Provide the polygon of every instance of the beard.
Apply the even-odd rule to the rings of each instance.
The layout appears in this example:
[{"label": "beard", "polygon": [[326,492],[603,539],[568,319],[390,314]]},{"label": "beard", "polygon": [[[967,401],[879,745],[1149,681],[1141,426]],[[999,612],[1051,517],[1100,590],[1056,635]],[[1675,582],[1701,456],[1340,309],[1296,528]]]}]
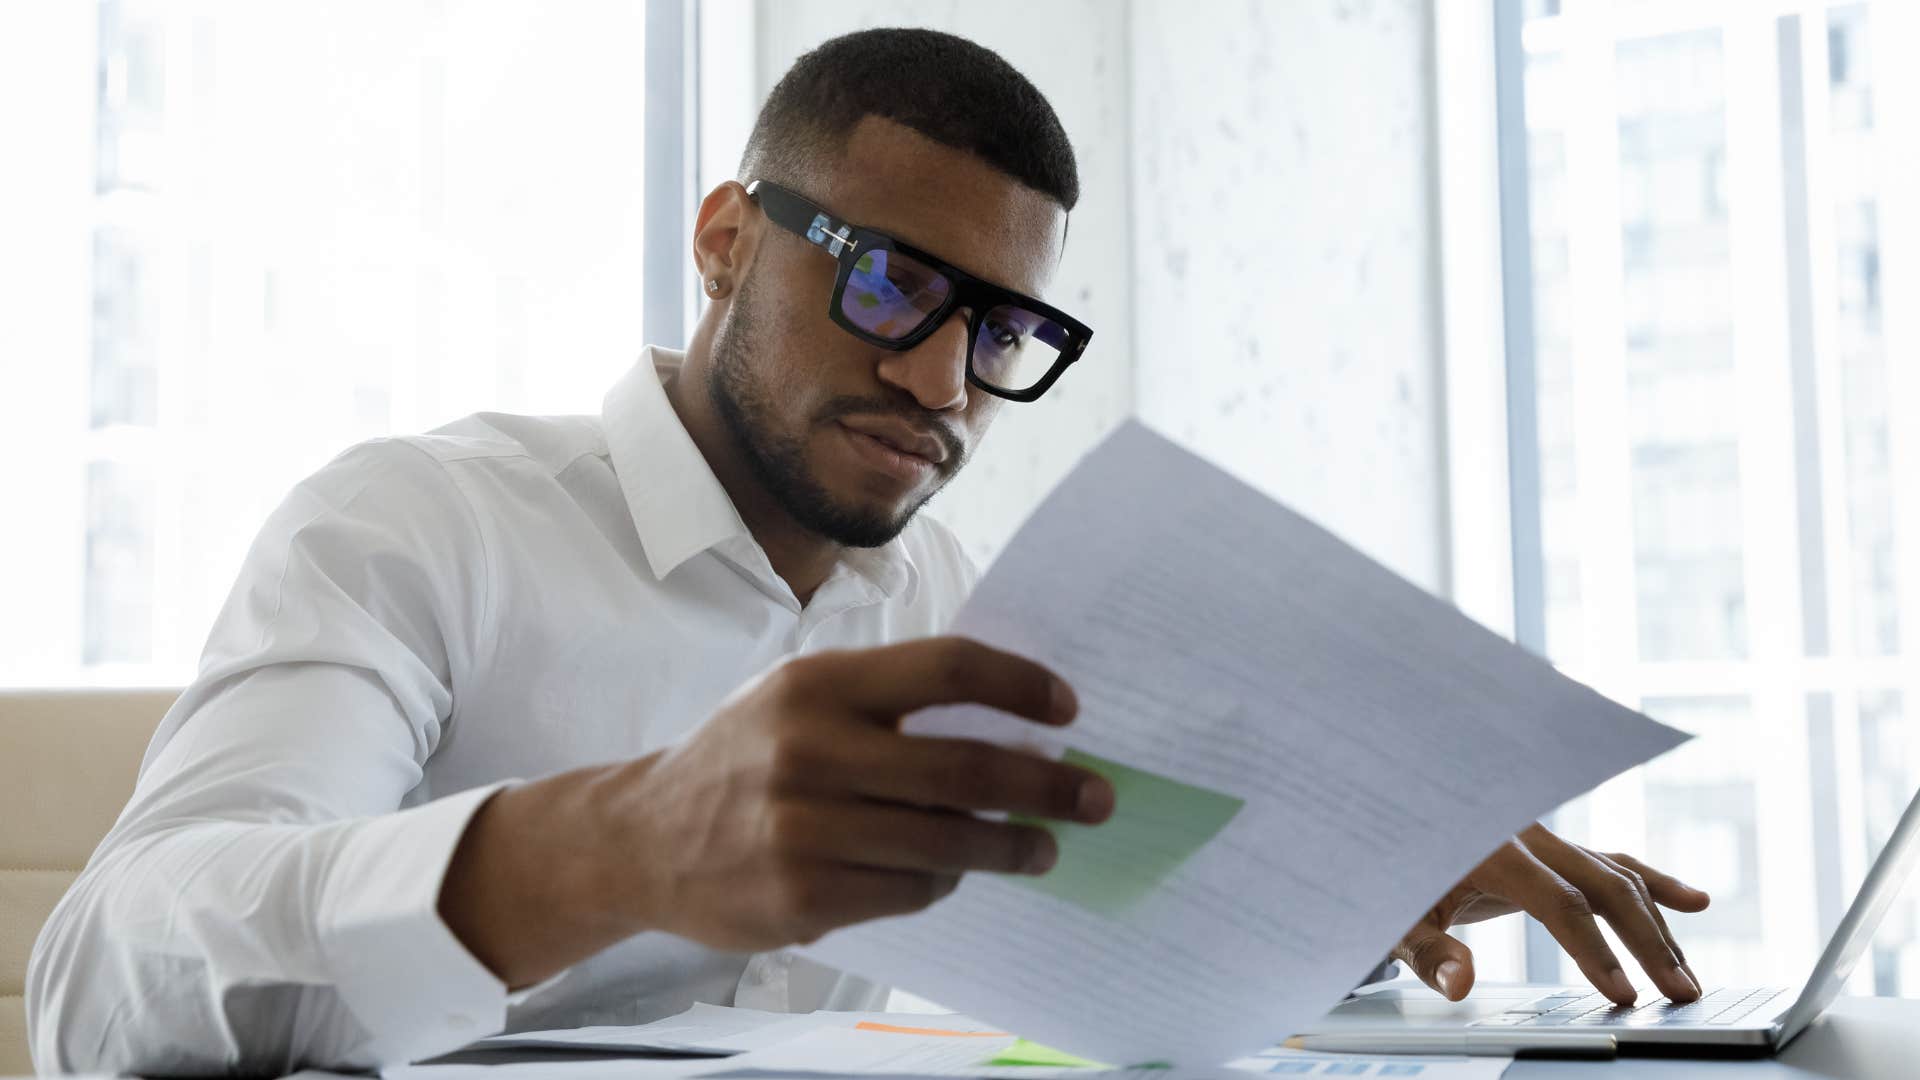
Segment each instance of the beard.
[{"label": "beard", "polygon": [[[851,505],[834,497],[808,469],[804,437],[781,430],[775,399],[754,367],[752,358],[767,356],[749,281],[743,281],[714,337],[708,389],[710,400],[761,487],[804,529],[843,547],[872,548],[888,544],[903,531],[918,511],[964,463],[963,446],[943,424],[932,425],[948,445],[947,473],[928,493],[903,510],[894,511]],[[888,401],[845,396],[832,399],[808,425],[856,412],[900,415],[922,424],[926,411]]]}]

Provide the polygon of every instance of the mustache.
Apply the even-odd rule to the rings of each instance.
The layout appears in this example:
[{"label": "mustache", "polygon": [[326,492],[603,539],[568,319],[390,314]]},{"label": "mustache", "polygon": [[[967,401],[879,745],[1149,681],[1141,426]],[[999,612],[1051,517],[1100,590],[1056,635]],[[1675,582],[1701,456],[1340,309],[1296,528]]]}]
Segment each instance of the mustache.
[{"label": "mustache", "polygon": [[969,449],[966,442],[956,430],[924,408],[894,400],[847,395],[831,398],[816,415],[816,423],[832,422],[842,417],[858,415],[891,417],[899,419],[939,440],[946,450],[948,471],[956,471],[965,463]]}]

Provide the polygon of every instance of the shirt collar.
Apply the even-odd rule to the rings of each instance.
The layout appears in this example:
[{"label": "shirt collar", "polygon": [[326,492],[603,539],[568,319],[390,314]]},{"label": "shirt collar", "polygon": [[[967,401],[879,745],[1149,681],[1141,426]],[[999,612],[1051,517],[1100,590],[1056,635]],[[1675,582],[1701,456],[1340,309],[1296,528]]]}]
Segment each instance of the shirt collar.
[{"label": "shirt collar", "polygon": [[[655,580],[662,579],[689,558],[736,538],[764,561],[764,554],[666,396],[665,385],[679,375],[685,352],[650,345],[630,371],[608,393],[603,403],[603,422],[612,464]],[[873,549],[845,549],[841,564],[870,583],[889,599],[903,591],[909,602],[917,590],[918,572],[901,537]]]}]

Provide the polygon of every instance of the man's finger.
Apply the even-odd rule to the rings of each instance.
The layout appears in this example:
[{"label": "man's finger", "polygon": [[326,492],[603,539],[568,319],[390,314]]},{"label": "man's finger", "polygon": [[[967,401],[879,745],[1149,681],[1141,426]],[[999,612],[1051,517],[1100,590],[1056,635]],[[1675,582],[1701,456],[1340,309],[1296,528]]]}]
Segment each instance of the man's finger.
[{"label": "man's finger", "polygon": [[1393,951],[1394,958],[1406,963],[1425,983],[1452,1001],[1461,1001],[1471,989],[1475,978],[1471,951],[1465,944],[1442,930],[1430,920],[1424,919],[1407,934]]},{"label": "man's finger", "polygon": [[[1690,913],[1704,910],[1710,903],[1710,896],[1704,891],[1685,884],[1672,876],[1651,867],[1635,857],[1621,853],[1612,853],[1607,856],[1617,864],[1639,876],[1651,901],[1649,908],[1665,930],[1667,925],[1659,908],[1663,906]],[[1667,933],[1682,966],[1697,987],[1702,985],[1678,941],[1669,929]]]},{"label": "man's finger", "polygon": [[1575,850],[1564,865],[1563,875],[1586,895],[1590,904],[1605,917],[1623,942],[1664,996],[1682,1004],[1698,999],[1701,990],[1686,971],[1669,934],[1635,879],[1582,851]]},{"label": "man's finger", "polygon": [[1044,724],[1066,724],[1077,712],[1077,699],[1065,681],[1037,662],[964,638],[950,636],[918,639],[878,648],[817,653],[788,663],[783,671],[802,693],[848,708],[861,716],[889,725],[912,711],[940,704],[977,703]]},{"label": "man's finger", "polygon": [[917,912],[951,893],[958,882],[958,876],[849,866],[822,866],[801,875],[792,887],[786,905],[795,939],[809,943],[831,930],[876,918]]},{"label": "man's finger", "polygon": [[1542,829],[1538,834],[1528,834],[1528,849],[1583,894],[1589,906],[1605,917],[1662,994],[1676,1002],[1689,1002],[1699,998],[1699,988],[1682,966],[1682,961],[1635,873]]},{"label": "man's finger", "polygon": [[1021,751],[976,740],[861,731],[848,733],[834,752],[842,764],[840,776],[853,793],[887,801],[970,811],[998,811],[1091,824],[1103,822],[1113,809],[1115,796],[1111,784],[1095,772]]},{"label": "man's finger", "polygon": [[1710,896],[1704,891],[1686,884],[1670,875],[1651,867],[1634,857],[1619,853],[1609,853],[1608,857],[1639,874],[1646,884],[1651,897],[1660,904],[1679,911],[1690,913],[1706,910],[1710,903]]},{"label": "man's finger", "polygon": [[1685,974],[1697,996],[1702,987],[1697,976],[1693,971],[1676,937],[1667,923],[1645,880],[1637,871],[1605,854],[1594,852],[1593,856],[1630,881],[1638,891],[1640,905],[1656,927],[1666,946],[1678,963],[1679,970]]},{"label": "man's finger", "polygon": [[1621,964],[1599,929],[1592,906],[1583,892],[1554,871],[1523,845],[1513,844],[1511,856],[1484,863],[1479,872],[1486,877],[1485,889],[1507,898],[1543,924],[1596,988],[1619,1005],[1632,1005],[1638,997]]},{"label": "man's finger", "polygon": [[921,871],[952,875],[978,870],[1007,874],[1040,874],[1051,868],[1059,853],[1051,833],[1036,826],[991,822],[966,814],[876,803],[814,801],[787,808],[779,826],[781,848],[796,854],[874,868]]}]

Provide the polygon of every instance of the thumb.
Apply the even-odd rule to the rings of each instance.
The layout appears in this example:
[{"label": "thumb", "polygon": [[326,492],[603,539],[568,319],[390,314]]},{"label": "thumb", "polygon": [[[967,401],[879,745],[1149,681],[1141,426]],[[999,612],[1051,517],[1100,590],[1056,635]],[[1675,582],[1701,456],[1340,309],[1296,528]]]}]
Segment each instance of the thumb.
[{"label": "thumb", "polygon": [[1394,958],[1406,963],[1422,981],[1452,1001],[1462,1000],[1469,992],[1475,980],[1471,950],[1462,942],[1448,934],[1430,921],[1423,920],[1410,931],[1393,951]]}]

